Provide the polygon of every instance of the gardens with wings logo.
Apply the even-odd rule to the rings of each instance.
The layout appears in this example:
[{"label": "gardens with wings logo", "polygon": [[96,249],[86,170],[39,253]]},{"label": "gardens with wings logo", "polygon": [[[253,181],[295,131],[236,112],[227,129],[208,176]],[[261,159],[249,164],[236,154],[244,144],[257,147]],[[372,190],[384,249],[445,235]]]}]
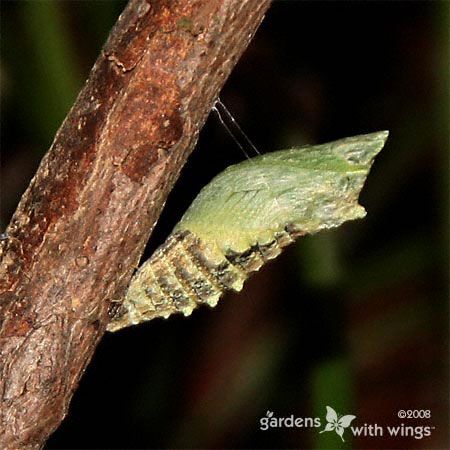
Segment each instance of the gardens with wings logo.
[{"label": "gardens with wings logo", "polygon": [[[260,430],[264,431],[276,428],[315,428],[320,429],[319,434],[327,432],[335,432],[343,442],[345,442],[344,435],[348,435],[352,437],[369,438],[380,438],[388,436],[393,438],[421,440],[430,437],[433,431],[436,427],[428,422],[432,419],[431,410],[426,409],[414,410],[405,410],[401,409],[396,412],[396,416],[397,420],[391,425],[382,425],[377,423],[365,422],[361,424],[356,424],[352,422],[356,419],[355,415],[348,414],[342,415],[330,406],[326,406],[325,422],[322,417],[299,417],[292,414],[288,416],[280,417],[275,416],[272,411],[267,411],[265,415],[260,420]],[[409,419],[415,420],[408,423],[403,422]],[[397,419],[402,419],[399,424]]]}]

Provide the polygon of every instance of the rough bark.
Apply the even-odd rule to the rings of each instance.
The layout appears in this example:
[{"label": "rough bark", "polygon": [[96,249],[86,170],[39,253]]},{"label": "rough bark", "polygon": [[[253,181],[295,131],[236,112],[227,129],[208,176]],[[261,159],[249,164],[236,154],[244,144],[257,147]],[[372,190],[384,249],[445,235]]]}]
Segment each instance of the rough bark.
[{"label": "rough bark", "polygon": [[269,0],[131,0],[112,31],[86,83],[22,199],[7,229],[7,238],[1,241],[0,290],[0,447],[6,449],[39,448],[66,415],[71,396],[105,329],[111,302],[120,300],[168,194],[197,139],[198,134],[224,82],[253,35],[269,5]]}]

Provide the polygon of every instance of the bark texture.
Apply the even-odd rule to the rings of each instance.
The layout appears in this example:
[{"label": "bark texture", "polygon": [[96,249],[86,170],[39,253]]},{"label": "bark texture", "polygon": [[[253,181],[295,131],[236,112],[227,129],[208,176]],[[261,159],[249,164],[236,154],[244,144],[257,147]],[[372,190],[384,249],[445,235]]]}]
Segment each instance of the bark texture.
[{"label": "bark texture", "polygon": [[22,199],[7,229],[7,238],[1,241],[0,284],[0,447],[4,449],[40,448],[65,416],[72,394],[106,327],[110,303],[121,299],[167,196],[196,141],[198,134],[224,82],[253,35],[269,5],[269,0],[131,0],[113,29],[86,83]]}]

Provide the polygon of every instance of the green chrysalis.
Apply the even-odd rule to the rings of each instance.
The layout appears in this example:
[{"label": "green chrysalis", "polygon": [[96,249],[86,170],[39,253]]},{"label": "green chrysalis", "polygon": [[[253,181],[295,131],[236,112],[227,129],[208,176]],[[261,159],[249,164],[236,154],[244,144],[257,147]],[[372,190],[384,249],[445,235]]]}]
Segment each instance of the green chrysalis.
[{"label": "green chrysalis", "polygon": [[114,314],[107,330],[112,331],[158,317],[166,318],[179,311],[187,316],[200,304],[216,305],[225,290],[240,291],[246,278],[269,260],[279,255],[282,249],[299,236],[338,226],[346,221],[365,217],[366,211],[358,203],[358,198],[374,158],[383,147],[388,135],[387,130],[348,138],[325,144],[284,150],[262,155],[229,167],[203,188],[164,244],[138,270],[132,279],[123,303]]}]

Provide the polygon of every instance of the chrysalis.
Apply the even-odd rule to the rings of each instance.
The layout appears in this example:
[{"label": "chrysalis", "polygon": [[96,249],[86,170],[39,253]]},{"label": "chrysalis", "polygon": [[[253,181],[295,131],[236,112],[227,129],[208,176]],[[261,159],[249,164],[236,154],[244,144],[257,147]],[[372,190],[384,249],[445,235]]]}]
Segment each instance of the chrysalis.
[{"label": "chrysalis", "polygon": [[138,270],[132,279],[123,303],[115,313],[108,327],[112,331],[158,317],[166,318],[179,311],[188,317],[199,304],[215,305],[226,290],[240,291],[249,274],[258,270],[263,264],[279,255],[283,249],[299,236],[338,226],[346,221],[364,217],[366,212],[358,203],[358,197],[375,157],[383,147],[388,135],[387,130],[375,133],[347,138],[321,145],[296,148],[262,155],[229,167],[204,187],[165,242]]}]

